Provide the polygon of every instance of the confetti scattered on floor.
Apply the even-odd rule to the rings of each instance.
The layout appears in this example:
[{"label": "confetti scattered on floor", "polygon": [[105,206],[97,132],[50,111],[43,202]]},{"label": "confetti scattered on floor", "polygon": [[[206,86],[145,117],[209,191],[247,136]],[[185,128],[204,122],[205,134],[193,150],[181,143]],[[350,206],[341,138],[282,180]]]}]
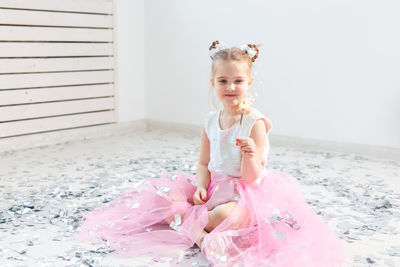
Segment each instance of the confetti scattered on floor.
[{"label": "confetti scattered on floor", "polygon": [[[77,240],[76,235],[83,214],[108,202],[120,194],[147,178],[156,178],[163,172],[186,172],[194,175],[197,167],[200,140],[197,135],[158,130],[139,131],[100,138],[16,151],[7,151],[0,153],[0,266],[210,266],[196,246],[182,252],[179,262],[168,258],[141,257],[132,259],[119,256],[103,244],[85,244]],[[268,168],[280,169],[296,177],[302,186],[305,200],[324,221],[333,228],[344,243],[349,266],[400,266],[400,169],[400,162],[353,155],[347,153],[293,149],[286,147],[277,147],[272,143]]]}]

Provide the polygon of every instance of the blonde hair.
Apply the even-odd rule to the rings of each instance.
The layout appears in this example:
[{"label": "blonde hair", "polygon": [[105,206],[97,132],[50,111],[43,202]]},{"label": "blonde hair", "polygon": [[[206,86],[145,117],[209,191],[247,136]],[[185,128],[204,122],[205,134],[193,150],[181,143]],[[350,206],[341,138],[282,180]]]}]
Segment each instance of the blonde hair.
[{"label": "blonde hair", "polygon": [[[210,56],[212,60],[211,77],[214,77],[216,69],[217,61],[221,60],[226,61],[242,61],[247,63],[249,71],[249,75],[251,73],[253,62],[257,59],[259,52],[258,46],[254,44],[248,44],[248,46],[256,50],[256,55],[255,55],[251,58],[248,56],[247,52],[237,47],[226,48],[215,53],[216,54],[212,57]],[[216,48],[216,46],[220,42],[216,40],[217,41],[213,41],[213,42],[209,48],[209,50]]]},{"label": "blonde hair", "polygon": [[[258,45],[252,44],[247,44],[247,46],[256,50],[256,54],[251,58],[249,56],[246,51],[234,46],[230,48],[226,48],[218,51],[211,57],[212,61],[211,72],[211,78],[215,77],[217,62],[222,61],[234,61],[243,62],[247,63],[248,69],[248,74],[250,75],[252,71],[253,63],[257,58],[259,53]],[[209,96],[214,108],[218,110],[219,109],[218,104],[220,104],[217,98],[214,94],[214,90],[210,86]],[[219,44],[218,40],[212,42],[211,47],[210,45],[209,50],[216,48],[217,44]]]}]

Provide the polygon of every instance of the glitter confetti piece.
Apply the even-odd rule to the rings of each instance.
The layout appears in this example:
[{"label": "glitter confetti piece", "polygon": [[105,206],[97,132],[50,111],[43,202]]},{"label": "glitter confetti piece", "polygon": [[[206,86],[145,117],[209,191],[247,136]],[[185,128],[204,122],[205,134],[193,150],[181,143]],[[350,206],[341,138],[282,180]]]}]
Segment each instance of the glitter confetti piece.
[{"label": "glitter confetti piece", "polygon": [[276,231],[276,233],[277,237],[281,240],[286,240],[286,238],[281,231]]},{"label": "glitter confetti piece", "polygon": [[137,188],[143,184],[146,180],[144,179],[140,181],[134,184],[133,183],[133,188]]},{"label": "glitter confetti piece", "polygon": [[269,224],[271,224],[270,220],[268,219],[264,219],[265,222]]},{"label": "glitter confetti piece", "polygon": [[272,214],[277,215],[279,215],[280,211],[279,209],[275,208],[274,209],[272,212]]},{"label": "glitter confetti piece", "polygon": [[141,205],[139,204],[141,203],[137,202],[132,204],[127,203],[126,206],[127,207],[133,209],[135,209],[139,207]]},{"label": "glitter confetti piece", "polygon": [[280,221],[282,218],[281,217],[277,215],[273,215],[272,217],[271,215],[271,219],[276,222]]},{"label": "glitter confetti piece", "polygon": [[236,194],[234,194],[233,200],[237,202],[241,199],[240,195]]},{"label": "glitter confetti piece", "polygon": [[192,180],[193,179],[187,178],[187,181],[191,184],[195,186],[197,186],[197,182]]},{"label": "glitter confetti piece", "polygon": [[157,194],[164,197],[167,196],[171,189],[167,187],[161,186],[157,188],[157,187],[153,185],[157,190]]},{"label": "glitter confetti piece", "polygon": [[289,226],[293,228],[295,230],[299,230],[300,229],[300,225],[298,225],[297,221],[292,221],[294,222],[289,223]]},{"label": "glitter confetti piece", "polygon": [[215,251],[210,251],[211,254],[216,258],[223,262],[226,262],[227,260],[227,256],[225,255],[221,255],[217,253],[213,252]]},{"label": "glitter confetti piece", "polygon": [[180,214],[176,214],[174,217],[175,219],[170,223],[170,227],[176,231],[179,231],[181,227],[181,216]]},{"label": "glitter confetti piece", "polygon": [[168,173],[168,174],[167,178],[173,180],[174,182],[177,178],[177,174],[172,173]]},{"label": "glitter confetti piece", "polygon": [[284,214],[284,219],[285,223],[289,225],[289,226],[295,230],[299,230],[300,229],[300,225],[298,225],[297,221],[293,219],[289,212],[286,211]]}]

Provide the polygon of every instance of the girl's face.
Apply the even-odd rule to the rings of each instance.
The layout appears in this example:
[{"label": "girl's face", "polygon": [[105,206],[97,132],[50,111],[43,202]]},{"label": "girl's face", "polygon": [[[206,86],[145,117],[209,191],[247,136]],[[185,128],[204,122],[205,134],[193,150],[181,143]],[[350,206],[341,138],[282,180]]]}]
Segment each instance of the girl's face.
[{"label": "girl's face", "polygon": [[251,85],[254,79],[254,78],[250,76],[248,66],[246,62],[240,61],[228,61],[222,60],[217,63],[214,77],[210,79],[211,84],[216,90],[216,94],[217,96],[223,104],[225,108],[231,108],[238,105],[241,98],[246,96],[248,89]]}]

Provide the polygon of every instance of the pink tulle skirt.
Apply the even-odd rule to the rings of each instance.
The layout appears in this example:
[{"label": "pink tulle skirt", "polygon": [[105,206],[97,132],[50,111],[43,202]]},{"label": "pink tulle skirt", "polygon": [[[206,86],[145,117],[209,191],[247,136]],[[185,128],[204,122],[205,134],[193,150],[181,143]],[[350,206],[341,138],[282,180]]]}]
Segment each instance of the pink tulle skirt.
[{"label": "pink tulle skirt", "polygon": [[[83,217],[80,237],[84,240],[102,239],[118,253],[130,257],[145,255],[171,256],[193,246],[208,223],[208,212],[220,204],[234,202],[234,208],[230,215],[204,238],[202,244],[202,251],[208,260],[215,266],[231,266],[239,262],[245,266],[304,267],[323,267],[343,266],[345,259],[342,241],[338,237],[307,204],[304,200],[300,185],[296,179],[287,173],[273,169],[263,169],[257,181],[249,184],[238,178],[211,171],[211,181],[207,190],[207,202],[203,205],[193,205],[192,197],[196,189],[194,176],[183,172],[175,175],[164,173],[158,178],[149,179],[100,208],[87,214]],[[169,225],[165,219],[171,216],[174,218]]]}]

